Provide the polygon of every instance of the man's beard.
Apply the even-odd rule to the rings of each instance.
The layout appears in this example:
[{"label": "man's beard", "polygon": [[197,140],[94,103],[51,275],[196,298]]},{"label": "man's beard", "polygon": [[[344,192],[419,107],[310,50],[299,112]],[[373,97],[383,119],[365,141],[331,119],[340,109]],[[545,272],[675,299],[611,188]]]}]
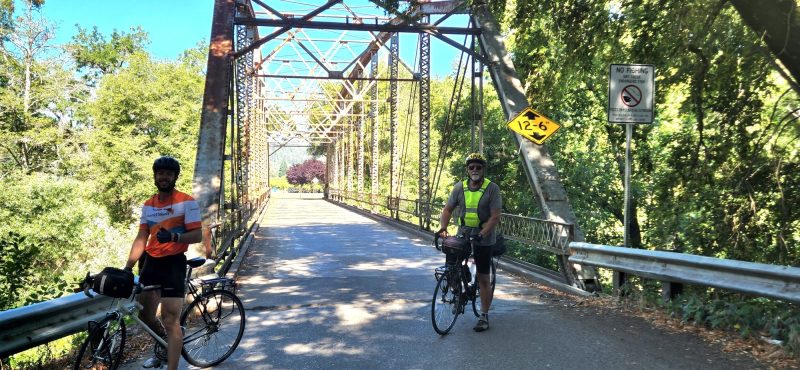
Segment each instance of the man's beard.
[{"label": "man's beard", "polygon": [[171,192],[175,187],[175,181],[167,181],[166,180],[167,184],[162,186],[163,180],[162,182],[156,181],[155,184],[159,191],[162,192]]},{"label": "man's beard", "polygon": [[469,179],[476,182],[479,181],[484,177],[482,175],[478,174],[472,174],[469,177],[471,178]]}]

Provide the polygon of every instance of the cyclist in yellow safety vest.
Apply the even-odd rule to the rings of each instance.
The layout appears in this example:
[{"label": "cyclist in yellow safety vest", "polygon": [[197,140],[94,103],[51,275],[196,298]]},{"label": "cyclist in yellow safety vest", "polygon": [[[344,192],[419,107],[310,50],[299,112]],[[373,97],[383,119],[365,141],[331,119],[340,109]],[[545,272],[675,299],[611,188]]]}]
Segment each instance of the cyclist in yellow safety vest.
[{"label": "cyclist in yellow safety vest", "polygon": [[489,276],[492,253],[492,246],[496,243],[497,233],[496,227],[501,219],[502,199],[499,186],[484,177],[487,163],[483,155],[479,153],[472,153],[467,157],[465,162],[468,179],[455,184],[440,217],[440,228],[437,234],[443,238],[448,236],[447,228],[454,211],[458,206],[460,210],[456,218],[459,226],[458,235],[477,235],[479,239],[476,243],[475,260],[477,274],[476,279],[480,288],[480,296],[482,313],[477,323],[473,329],[479,332],[487,330],[489,326],[488,314],[493,294],[491,289]]}]

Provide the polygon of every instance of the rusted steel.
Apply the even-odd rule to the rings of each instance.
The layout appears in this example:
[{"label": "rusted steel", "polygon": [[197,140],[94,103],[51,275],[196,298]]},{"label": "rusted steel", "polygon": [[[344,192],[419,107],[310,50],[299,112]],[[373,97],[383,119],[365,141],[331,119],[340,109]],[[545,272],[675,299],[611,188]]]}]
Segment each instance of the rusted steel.
[{"label": "rusted steel", "polygon": [[200,206],[204,222],[208,224],[215,224],[219,207],[222,182],[223,156],[225,147],[227,114],[231,82],[231,67],[233,48],[233,22],[236,0],[215,0],[208,58],[206,82],[204,92],[199,135],[193,182],[193,193]]}]

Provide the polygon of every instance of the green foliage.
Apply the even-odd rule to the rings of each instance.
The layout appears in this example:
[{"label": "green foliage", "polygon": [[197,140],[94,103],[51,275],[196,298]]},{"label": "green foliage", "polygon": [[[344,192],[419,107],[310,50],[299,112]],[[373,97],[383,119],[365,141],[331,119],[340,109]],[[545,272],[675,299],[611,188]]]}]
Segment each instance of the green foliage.
[{"label": "green foliage", "polygon": [[75,60],[79,69],[90,69],[86,76],[91,79],[96,78],[103,74],[113,73],[123,66],[126,61],[135,53],[143,51],[148,41],[147,33],[139,27],[130,29],[131,33],[127,33],[113,30],[108,40],[98,30],[96,26],[90,31],[77,25],[78,33],[72,37],[73,42],[68,45],[67,49]]},{"label": "green foliage", "polygon": [[791,123],[800,99],[771,67],[770,57],[763,52],[759,36],[751,32],[728,2],[675,1],[655,2],[520,1],[515,2],[514,17],[508,20],[515,66],[525,85],[533,107],[563,125],[562,130],[548,143],[573,207],[589,241],[611,245],[621,244],[624,148],[625,140],[623,126],[606,123],[608,65],[614,63],[644,63],[656,65],[656,123],[635,127],[633,143],[633,227],[636,232],[630,245],[680,250],[696,254],[781,264],[800,264],[800,250],[790,247],[800,240],[800,211],[788,205],[800,202],[798,160],[800,127]]},{"label": "green foliage", "polygon": [[29,243],[21,236],[13,232],[9,232],[0,238],[0,311],[12,308],[17,307],[18,303],[17,297],[22,296],[22,291],[29,288],[31,284],[31,278],[34,273],[33,269],[36,267],[33,263],[36,256],[41,249],[41,245]]},{"label": "green foliage", "polygon": [[89,151],[93,159],[93,164],[82,176],[95,182],[100,190],[94,197],[107,208],[114,223],[127,224],[134,221],[135,217],[132,211],[155,191],[152,178],[152,162],[157,156],[168,154],[180,160],[183,169],[176,186],[186,192],[191,186],[199,127],[201,96],[203,77],[194,67],[195,63],[189,58],[176,63],[152,61],[145,53],[132,55],[129,64],[113,74],[107,75],[102,79],[95,100],[87,105],[88,120],[95,128],[89,138]]},{"label": "green foliage", "polygon": [[290,188],[292,186],[291,185],[286,178],[287,177],[282,177],[274,178],[274,177],[269,179],[271,187],[282,190],[286,190]]},{"label": "green foliage", "polygon": [[734,331],[743,337],[764,336],[782,341],[789,352],[800,353],[800,310],[794,304],[763,298],[755,298],[734,294],[707,293],[701,290],[692,292],[679,297],[665,306],[685,322],[690,322],[716,329]]},{"label": "green foliage", "polygon": [[542,267],[555,271],[559,271],[557,256],[553,254],[512,240],[506,239],[507,251],[505,255],[511,257]]},{"label": "green foliage", "polygon": [[15,279],[19,273],[26,288],[16,291],[11,307],[32,303],[60,296],[71,289],[67,286],[77,281],[90,268],[96,269],[100,266],[120,264],[127,249],[122,242],[116,241],[120,233],[110,227],[108,219],[101,207],[88,200],[90,190],[82,183],[74,179],[44,174],[32,174],[3,179],[0,183],[4,190],[0,195],[0,233],[3,237],[4,246],[14,257],[3,262],[19,270],[5,269],[0,279]]},{"label": "green foliage", "polygon": [[282,161],[279,169],[278,174],[279,177],[285,177],[288,169],[288,165],[286,161]]}]

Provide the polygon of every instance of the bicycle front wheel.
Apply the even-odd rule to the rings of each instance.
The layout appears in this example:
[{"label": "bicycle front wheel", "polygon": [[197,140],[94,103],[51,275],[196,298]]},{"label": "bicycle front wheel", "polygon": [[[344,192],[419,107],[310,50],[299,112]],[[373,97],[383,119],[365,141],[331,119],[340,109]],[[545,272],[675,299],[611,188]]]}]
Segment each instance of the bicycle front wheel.
[{"label": "bicycle front wheel", "polygon": [[[480,298],[480,289],[479,285],[476,280],[476,292],[472,304],[473,312],[476,317],[480,317],[480,313],[482,312],[482,304]],[[491,296],[493,297],[494,292],[496,283],[496,268],[498,257],[492,257],[490,260],[490,276]]]},{"label": "bicycle front wheel", "polygon": [[122,359],[125,342],[126,332],[126,327],[124,321],[113,316],[107,316],[89,330],[89,334],[81,346],[73,368],[74,370],[85,369],[98,369],[96,370],[116,369],[120,364]]},{"label": "bicycle front wheel", "polygon": [[245,324],[245,313],[242,303],[236,295],[226,290],[213,290],[200,295],[186,307],[181,316],[181,325],[185,330],[183,356],[190,364],[200,367],[210,367],[220,363],[230,356],[237,347],[243,335]]},{"label": "bicycle front wheel", "polygon": [[451,329],[455,323],[460,311],[460,279],[457,278],[457,274],[453,274],[448,271],[444,271],[438,278],[432,301],[431,311],[433,328],[438,334],[443,335],[447,334]]}]

